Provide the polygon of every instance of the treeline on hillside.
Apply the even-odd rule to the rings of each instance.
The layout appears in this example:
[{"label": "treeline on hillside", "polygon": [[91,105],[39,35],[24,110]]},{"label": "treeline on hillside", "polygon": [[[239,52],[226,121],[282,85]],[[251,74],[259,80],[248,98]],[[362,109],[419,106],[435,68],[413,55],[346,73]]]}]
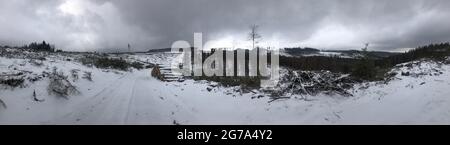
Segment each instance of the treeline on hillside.
[{"label": "treeline on hillside", "polygon": [[328,70],[332,72],[346,73],[350,74],[355,77],[366,80],[371,80],[383,78],[384,73],[389,70],[394,66],[398,64],[421,59],[426,58],[438,60],[441,60],[450,55],[450,43],[441,43],[439,44],[431,44],[426,46],[422,46],[409,51],[408,52],[390,56],[385,58],[375,59],[369,56],[370,52],[365,52],[366,55],[364,55],[360,58],[351,58],[329,57],[322,56],[304,57],[290,57],[280,56],[280,65],[289,68],[299,70],[313,71]]},{"label": "treeline on hillside", "polygon": [[319,71],[326,70],[331,72],[338,73],[350,74],[354,77],[359,79],[368,80],[372,80],[379,79],[383,73],[384,69],[381,69],[374,64],[374,59],[371,59],[368,57],[358,59],[356,58],[329,57],[325,56],[298,57],[292,57],[280,56],[280,66],[290,68],[295,70],[310,71]]},{"label": "treeline on hillside", "polygon": [[353,65],[356,64],[356,59],[349,58],[333,57],[320,56],[302,57],[294,57],[280,56],[280,66],[296,69],[301,70],[308,70],[313,71],[324,70],[328,70],[333,72],[350,73]]},{"label": "treeline on hillside", "polygon": [[304,48],[299,47],[295,47],[293,48],[285,48],[283,49],[287,52],[286,53],[293,55],[300,55],[311,54],[315,54],[320,52],[320,50],[313,48],[306,47]]},{"label": "treeline on hillside", "polygon": [[406,53],[404,53],[393,56],[380,60],[376,61],[376,66],[390,67],[403,63],[420,59],[425,58],[440,60],[445,59],[445,57],[450,56],[450,43],[446,42],[448,43],[432,44],[428,45],[419,47],[411,50]]},{"label": "treeline on hillside", "polygon": [[56,50],[54,45],[51,44],[46,42],[47,41],[44,41],[40,43],[36,42],[33,42],[27,45],[26,45],[19,47],[17,46],[13,47],[9,46],[3,46],[0,48],[9,48],[20,49],[24,49],[28,50],[37,51],[49,52],[62,51],[60,50]]},{"label": "treeline on hillside", "polygon": [[24,46],[24,48],[33,49],[31,50],[40,51],[54,52],[55,50],[54,46],[49,44],[50,43],[46,43],[44,40],[42,43],[38,43],[34,42],[28,45]]},{"label": "treeline on hillside", "polygon": [[[450,56],[450,43],[442,43],[440,44],[433,44],[416,48],[405,53],[391,54],[385,57],[373,57],[373,52],[365,51],[360,51],[361,56],[357,58],[349,58],[334,56],[335,57],[322,56],[296,57],[280,56],[280,66],[296,70],[309,71],[318,71],[327,70],[331,72],[349,74],[356,79],[367,80],[379,80],[384,78],[387,71],[388,71],[394,66],[398,64],[425,58],[436,59],[441,59]],[[258,84],[253,80],[258,80],[262,78],[261,76],[251,77],[248,76],[249,56],[249,50],[245,50],[245,63],[246,67],[245,71],[246,75],[245,77],[233,77],[234,81],[228,82],[231,80],[218,77],[205,77],[207,76],[197,77],[197,79],[212,80],[220,82],[226,82],[233,85],[240,84],[243,78],[247,79],[251,78],[251,81],[243,81],[246,82],[251,82],[252,86],[257,86]],[[203,52],[203,61],[212,54],[216,50],[212,50],[212,52]],[[306,50],[312,52],[316,50],[304,48],[298,52],[303,54]],[[234,62],[235,70],[235,74],[237,74],[236,69],[237,71],[236,65],[237,59],[235,57]],[[227,63],[225,49],[224,51],[224,62]],[[270,54],[268,54],[268,62],[270,65]],[[233,55],[237,57],[237,51],[235,50]],[[290,51],[294,51],[295,47],[291,49],[285,49]]]}]

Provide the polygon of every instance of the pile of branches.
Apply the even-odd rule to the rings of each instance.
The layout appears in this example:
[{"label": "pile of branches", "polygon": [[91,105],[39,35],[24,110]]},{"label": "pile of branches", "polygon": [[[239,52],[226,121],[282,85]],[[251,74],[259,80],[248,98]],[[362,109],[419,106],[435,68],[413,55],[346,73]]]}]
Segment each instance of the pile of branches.
[{"label": "pile of branches", "polygon": [[343,75],[339,73],[334,73],[327,71],[294,71],[288,70],[286,74],[280,78],[279,92],[277,96],[280,96],[288,94],[306,95],[315,96],[322,93],[329,95],[337,94],[343,96],[353,96],[348,90],[353,88],[354,84],[362,82],[361,81],[353,78],[348,75]]}]

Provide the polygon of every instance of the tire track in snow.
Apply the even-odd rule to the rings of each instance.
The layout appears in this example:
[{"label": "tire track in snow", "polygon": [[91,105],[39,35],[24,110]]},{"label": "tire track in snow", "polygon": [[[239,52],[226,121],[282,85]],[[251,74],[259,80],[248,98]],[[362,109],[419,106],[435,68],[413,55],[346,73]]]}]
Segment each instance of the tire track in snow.
[{"label": "tire track in snow", "polygon": [[130,76],[131,75],[127,74],[122,76],[93,96],[88,98],[87,100],[83,101],[73,108],[72,107],[72,111],[61,117],[55,121],[49,121],[52,122],[56,122],[53,124],[103,124],[100,116],[104,115],[105,112],[108,111],[107,106],[112,103],[117,98],[116,93],[120,88],[125,80],[125,83]]},{"label": "tire track in snow", "polygon": [[[136,79],[135,88],[134,86],[132,97],[129,103],[128,115],[126,118],[126,124],[164,124],[171,125],[176,120],[178,115],[182,116],[182,118],[190,118],[194,117],[193,113],[188,108],[190,107],[180,101],[179,98],[175,97],[176,93],[173,89],[165,88],[167,83],[159,81],[155,79],[151,78],[143,73],[141,73]],[[175,112],[177,115],[176,117]]]},{"label": "tire track in snow", "polygon": [[129,116],[131,109],[131,107],[133,103],[135,96],[135,90],[137,82],[137,80],[135,80],[132,88],[131,96],[128,103],[128,107],[126,115],[124,119],[124,124],[128,124],[129,120]]},{"label": "tire track in snow", "polygon": [[74,107],[71,112],[58,119],[55,124],[173,124],[174,121],[181,123],[186,123],[190,120],[197,118],[196,113],[189,109],[193,107],[185,103],[176,96],[183,92],[175,91],[167,87],[166,82],[161,82],[150,77],[145,72],[136,72],[133,74],[129,74],[122,76],[93,96]]}]

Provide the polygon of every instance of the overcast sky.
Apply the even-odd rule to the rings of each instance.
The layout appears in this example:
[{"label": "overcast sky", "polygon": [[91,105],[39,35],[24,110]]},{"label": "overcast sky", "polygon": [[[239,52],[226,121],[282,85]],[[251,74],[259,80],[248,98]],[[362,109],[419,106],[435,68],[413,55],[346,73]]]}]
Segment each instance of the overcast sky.
[{"label": "overcast sky", "polygon": [[392,50],[400,48],[409,48],[436,42],[445,42],[450,41],[450,0],[444,0],[302,0],[134,0],[0,0],[0,44],[7,45],[20,45],[35,41],[46,40],[65,50],[82,51],[91,51],[101,49],[126,48],[129,42],[135,50],[144,50],[170,47],[173,42],[179,40],[193,41],[193,32],[203,32],[204,41],[213,40],[220,42],[214,43],[215,47],[229,46],[227,42],[237,42],[246,41],[250,24],[258,24],[263,38],[262,42],[279,42],[285,44],[314,47],[322,49],[354,49],[361,48],[366,42],[370,43],[373,50]]}]

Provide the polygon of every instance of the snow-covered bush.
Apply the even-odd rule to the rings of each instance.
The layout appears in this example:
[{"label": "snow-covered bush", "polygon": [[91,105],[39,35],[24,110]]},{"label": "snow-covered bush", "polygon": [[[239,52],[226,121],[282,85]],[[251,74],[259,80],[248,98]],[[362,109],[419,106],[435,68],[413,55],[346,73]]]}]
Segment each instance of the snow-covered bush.
[{"label": "snow-covered bush", "polygon": [[148,69],[149,68],[153,68],[157,65],[156,64],[150,63],[144,67]]},{"label": "snow-covered bush", "polygon": [[130,64],[130,66],[136,69],[141,70],[139,69],[144,69],[144,64],[139,62],[134,62]]},{"label": "snow-covered bush", "polygon": [[32,82],[36,82],[42,80],[44,77],[45,79],[45,74],[30,74],[32,75],[28,75],[27,79],[28,81],[34,83]]},{"label": "snow-covered bush", "polygon": [[18,72],[20,73],[5,74],[1,74],[0,77],[0,84],[8,86],[14,88],[19,87],[23,87],[25,81],[23,73],[22,73]]},{"label": "snow-covered bush", "polygon": [[86,56],[86,57],[79,58],[79,62],[82,62],[80,63],[88,67],[93,67],[95,62],[95,57],[90,56]]},{"label": "snow-covered bush", "polygon": [[16,87],[23,86],[24,80],[23,78],[15,77],[17,78],[12,78],[4,80],[0,80],[0,84],[3,84],[14,88]]},{"label": "snow-covered bush", "polygon": [[39,67],[43,65],[43,64],[42,60],[32,59],[30,59],[29,63],[30,63],[35,66],[38,66]]},{"label": "snow-covered bush", "polygon": [[129,67],[129,65],[126,61],[122,59],[110,58],[104,57],[106,58],[100,58],[95,61],[94,65],[98,68],[115,69],[120,70],[127,71]]},{"label": "snow-covered bush", "polygon": [[79,79],[78,72],[81,70],[77,69],[72,69],[71,72],[71,76],[73,80],[73,82],[75,82]]},{"label": "snow-covered bush", "polygon": [[93,81],[92,78],[92,72],[85,71],[82,78],[88,80],[89,81]]},{"label": "snow-covered bush", "polygon": [[58,72],[56,67],[55,67],[52,74],[50,74],[50,82],[48,88],[48,90],[49,94],[53,94],[58,95],[58,96],[67,98],[70,95],[74,95],[79,94],[79,92],[74,85],[72,85],[68,79],[68,76],[65,76],[63,72]]},{"label": "snow-covered bush", "polygon": [[127,71],[130,69],[129,68],[133,67],[137,69],[141,69],[143,68],[143,64],[137,62],[133,63],[130,63],[123,59],[119,58],[111,58],[107,56],[102,56],[92,55],[94,56],[89,56],[82,58],[80,58],[80,62],[84,65],[89,66],[94,66],[98,68],[105,69],[114,69],[123,71]]},{"label": "snow-covered bush", "polygon": [[92,72],[89,72],[85,71],[82,78],[88,80],[88,81],[92,81]]}]

